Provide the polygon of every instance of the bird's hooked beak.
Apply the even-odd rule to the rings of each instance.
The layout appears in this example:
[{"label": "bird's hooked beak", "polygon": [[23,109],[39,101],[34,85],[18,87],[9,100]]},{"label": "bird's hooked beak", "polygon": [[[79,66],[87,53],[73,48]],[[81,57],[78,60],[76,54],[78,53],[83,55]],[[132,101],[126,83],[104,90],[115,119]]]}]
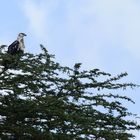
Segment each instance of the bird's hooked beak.
[{"label": "bird's hooked beak", "polygon": [[24,33],[22,33],[23,36],[28,36]]}]

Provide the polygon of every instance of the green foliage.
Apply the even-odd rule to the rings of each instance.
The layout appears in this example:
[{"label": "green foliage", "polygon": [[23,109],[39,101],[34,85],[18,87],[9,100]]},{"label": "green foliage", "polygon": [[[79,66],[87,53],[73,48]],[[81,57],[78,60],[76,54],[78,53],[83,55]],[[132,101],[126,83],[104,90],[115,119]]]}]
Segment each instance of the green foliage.
[{"label": "green foliage", "polygon": [[49,54],[47,50],[41,45],[42,52],[36,55],[28,53],[21,55],[11,56],[3,52],[2,48],[0,53],[1,67],[2,71],[0,75],[0,138],[3,140],[13,139],[22,140],[63,140],[97,140],[101,138],[105,140],[128,140],[134,137],[130,132],[130,130],[136,130],[140,128],[140,126],[136,123],[132,117],[135,117],[127,108],[122,105],[122,101],[127,100],[125,101],[135,103],[128,97],[110,93],[114,90],[125,89],[128,87],[134,87],[137,85],[130,83],[124,83],[118,82],[121,78],[125,77],[128,73],[123,73],[114,77],[111,76],[111,74],[103,72],[98,69],[86,70],[81,70],[81,63],[77,63],[73,68],[65,67],[54,61],[54,56]]}]

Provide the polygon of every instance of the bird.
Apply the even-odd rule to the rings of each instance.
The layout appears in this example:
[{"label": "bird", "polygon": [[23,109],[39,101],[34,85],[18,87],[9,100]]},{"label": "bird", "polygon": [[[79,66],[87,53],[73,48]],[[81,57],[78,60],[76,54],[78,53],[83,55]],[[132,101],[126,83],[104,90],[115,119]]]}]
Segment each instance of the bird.
[{"label": "bird", "polygon": [[13,43],[8,46],[8,50],[7,53],[13,55],[17,54],[24,53],[25,46],[24,43],[24,37],[27,36],[25,33],[19,33],[17,38]]},{"label": "bird", "polygon": [[[24,37],[27,36],[25,33],[19,33],[17,38],[13,43],[8,46],[7,54],[12,56],[10,57],[11,56],[5,57],[4,57],[2,61],[0,63],[1,66],[5,66],[4,67],[2,72],[0,72],[0,76],[2,74],[10,68],[16,67],[18,65],[18,61],[19,61],[21,55],[18,55],[18,58],[17,56],[15,57],[11,57],[18,54],[23,54],[24,52],[25,47],[24,42]],[[3,45],[4,47],[7,45]]]}]

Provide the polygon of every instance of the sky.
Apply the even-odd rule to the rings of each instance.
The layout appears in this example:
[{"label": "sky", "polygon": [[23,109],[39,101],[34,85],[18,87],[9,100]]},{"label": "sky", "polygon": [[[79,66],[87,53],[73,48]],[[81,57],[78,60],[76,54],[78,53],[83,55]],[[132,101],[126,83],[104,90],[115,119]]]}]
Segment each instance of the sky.
[{"label": "sky", "polygon": [[[83,68],[87,69],[98,68],[103,71],[116,75],[122,72],[127,72],[128,76],[124,80],[140,84],[140,38],[140,0],[68,0],[26,0],[22,1],[16,0],[8,1],[10,0],[5,0],[1,1],[0,8],[0,44],[6,44],[8,45],[13,42],[16,38],[19,32],[24,32],[28,35],[25,39],[26,48],[26,52],[38,53],[40,50],[39,44],[43,44],[48,50],[51,54],[55,54],[56,60],[60,62],[62,65],[73,66],[75,62],[80,62],[83,64]],[[128,89],[125,94],[132,98],[136,103],[128,105],[129,110],[132,111],[140,116],[140,108],[139,110],[140,103],[139,101],[140,97],[140,88],[137,88],[133,90]],[[138,140],[138,132],[133,132],[137,136],[135,140]]]}]

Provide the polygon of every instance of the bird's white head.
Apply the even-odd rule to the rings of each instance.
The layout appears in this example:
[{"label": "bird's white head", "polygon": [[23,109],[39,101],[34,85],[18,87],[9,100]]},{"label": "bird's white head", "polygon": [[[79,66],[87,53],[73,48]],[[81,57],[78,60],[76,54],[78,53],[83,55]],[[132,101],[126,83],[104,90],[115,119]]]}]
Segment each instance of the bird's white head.
[{"label": "bird's white head", "polygon": [[23,37],[28,35],[24,34],[26,33],[19,33],[17,39],[19,41],[23,41]]},{"label": "bird's white head", "polygon": [[28,36],[24,33],[20,33],[19,32],[18,37],[23,38],[24,36]]}]

